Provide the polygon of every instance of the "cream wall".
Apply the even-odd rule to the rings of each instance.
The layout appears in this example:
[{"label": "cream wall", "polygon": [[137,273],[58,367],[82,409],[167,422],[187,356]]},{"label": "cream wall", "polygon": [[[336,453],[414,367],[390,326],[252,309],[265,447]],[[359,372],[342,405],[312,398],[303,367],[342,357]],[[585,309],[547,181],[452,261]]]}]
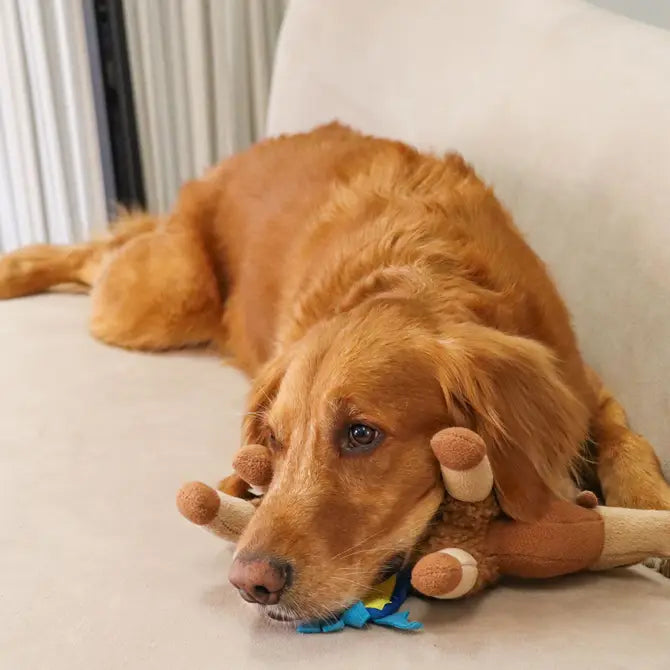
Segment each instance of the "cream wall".
[{"label": "cream wall", "polygon": [[670,29],[670,0],[589,0],[594,4],[607,9],[650,24],[662,27],[666,29]]}]

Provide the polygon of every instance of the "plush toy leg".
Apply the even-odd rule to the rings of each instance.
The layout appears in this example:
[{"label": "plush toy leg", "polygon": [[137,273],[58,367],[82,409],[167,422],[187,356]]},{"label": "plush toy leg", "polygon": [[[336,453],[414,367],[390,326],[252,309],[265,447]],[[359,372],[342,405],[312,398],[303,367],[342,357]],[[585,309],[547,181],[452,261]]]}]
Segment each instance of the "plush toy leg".
[{"label": "plush toy leg", "polygon": [[462,597],[471,592],[476,585],[479,572],[477,561],[471,554],[464,550],[457,548],[447,548],[427,555],[420,559],[412,570],[411,583],[416,590],[424,595],[440,599],[454,599]]},{"label": "plush toy leg", "polygon": [[177,495],[177,506],[182,515],[191,522],[202,527],[221,538],[234,542],[237,540],[246,527],[255,510],[255,506],[248,501],[222,493],[200,482],[190,482],[182,487]]},{"label": "plush toy leg", "polygon": [[612,507],[598,507],[596,511],[600,514],[604,522],[604,541],[602,553],[590,570],[601,570],[638,563],[651,557],[658,558],[670,558],[670,511],[642,510]]},{"label": "plush toy leg", "polygon": [[550,578],[588,569],[597,562],[602,553],[605,533],[603,518],[595,509],[586,509],[564,501],[554,501],[550,506],[544,517],[535,522],[527,523],[510,520],[497,520],[491,524],[487,537],[487,543],[491,555],[497,557],[501,574],[525,578]]},{"label": "plush toy leg", "polygon": [[602,570],[637,563],[651,557],[670,557],[670,511],[641,510],[607,507],[587,509],[562,501],[555,501],[543,519],[533,523],[522,523],[504,519],[492,523],[486,540],[492,555],[498,556],[501,574],[529,578],[549,578],[583,570]]},{"label": "plush toy leg", "polygon": [[493,484],[493,476],[484,441],[475,433],[466,429],[458,428],[448,428],[437,433],[431,440],[431,447],[440,464],[443,479],[447,492],[455,499],[466,502],[479,502],[488,497],[492,490]]}]

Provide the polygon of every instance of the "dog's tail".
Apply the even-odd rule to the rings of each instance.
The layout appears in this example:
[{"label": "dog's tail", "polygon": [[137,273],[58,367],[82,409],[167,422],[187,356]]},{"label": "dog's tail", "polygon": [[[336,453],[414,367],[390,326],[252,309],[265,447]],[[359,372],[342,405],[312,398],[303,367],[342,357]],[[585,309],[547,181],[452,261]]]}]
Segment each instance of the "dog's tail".
[{"label": "dog's tail", "polygon": [[152,232],[160,222],[157,218],[144,212],[131,211],[122,213],[118,220],[111,225],[108,233],[104,236],[87,243],[68,246],[41,244],[28,246],[0,257],[0,300],[25,296],[43,292],[55,286],[62,285],[65,291],[80,292],[82,286],[91,287],[101,273],[108,256],[135,237]]}]

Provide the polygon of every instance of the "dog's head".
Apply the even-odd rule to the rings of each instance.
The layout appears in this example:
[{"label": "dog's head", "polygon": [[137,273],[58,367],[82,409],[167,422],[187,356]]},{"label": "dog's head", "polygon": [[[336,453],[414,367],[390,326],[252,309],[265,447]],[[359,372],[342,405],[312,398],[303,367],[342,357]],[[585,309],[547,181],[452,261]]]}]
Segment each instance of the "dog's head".
[{"label": "dog's head", "polygon": [[[407,301],[374,300],[311,330],[309,334],[268,363],[254,383],[245,428],[245,441],[265,444],[272,450],[274,475],[269,490],[240,540],[231,577],[246,598],[267,605],[268,614],[286,618],[325,617],[348,606],[384,577],[408,561],[437,511],[444,494],[439,469],[430,448],[430,436],[448,425],[462,425],[476,430],[485,438],[508,509],[539,509],[557,471],[564,471],[574,450],[566,446],[568,440],[578,439],[580,408],[558,376],[548,352],[541,345],[476,326],[455,326],[438,338]],[[516,471],[522,476],[523,493],[512,474]]]}]

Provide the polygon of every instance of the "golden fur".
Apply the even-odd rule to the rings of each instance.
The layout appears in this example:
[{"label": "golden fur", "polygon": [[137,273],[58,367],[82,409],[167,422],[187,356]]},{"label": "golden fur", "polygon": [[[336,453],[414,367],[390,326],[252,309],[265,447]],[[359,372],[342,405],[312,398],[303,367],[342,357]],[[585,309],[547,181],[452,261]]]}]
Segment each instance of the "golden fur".
[{"label": "golden fur", "polygon": [[[459,156],[433,157],[400,143],[364,136],[334,123],[306,134],[270,139],[228,160],[183,187],[173,212],[163,219],[142,214],[126,216],[109,239],[71,248],[30,247],[0,259],[0,299],[35,293],[60,282],[75,281],[92,286],[91,333],[106,343],[134,349],[159,350],[212,341],[253,379],[243,440],[271,444],[275,453],[275,479],[240,543],[240,551],[275,555],[293,562],[296,576],[278,608],[298,617],[332,611],[359,597],[391,556],[408,556],[424,534],[443,497],[440,473],[429,446],[430,436],[447,425],[463,425],[485,437],[504,510],[518,519],[540,515],[551,492],[571,493],[571,476],[580,466],[580,447],[591,431],[598,444],[596,469],[608,504],[670,509],[670,493],[651,446],[628,430],[622,412],[614,411],[598,380],[584,368],[566,310],[542,263],[526,244],[495,197]],[[340,434],[351,421],[367,421],[383,429],[386,439],[378,449],[362,456],[343,456],[337,447]]]}]

